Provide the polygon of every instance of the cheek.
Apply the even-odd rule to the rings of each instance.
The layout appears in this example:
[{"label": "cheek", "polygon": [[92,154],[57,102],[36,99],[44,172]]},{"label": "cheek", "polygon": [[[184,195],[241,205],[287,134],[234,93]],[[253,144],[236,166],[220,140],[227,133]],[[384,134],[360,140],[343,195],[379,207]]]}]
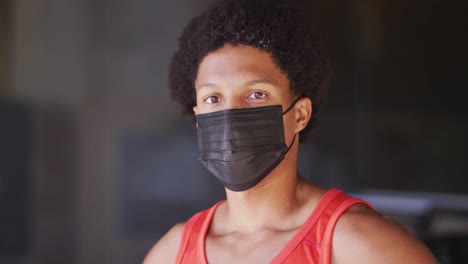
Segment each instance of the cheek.
[{"label": "cheek", "polygon": [[289,143],[292,139],[294,135],[295,131],[295,119],[293,114],[292,112],[283,117],[284,130],[286,143],[289,144],[288,141]]},{"label": "cheek", "polygon": [[197,106],[201,105],[201,101],[200,96],[199,97],[196,93],[194,96],[194,102],[196,106]]}]

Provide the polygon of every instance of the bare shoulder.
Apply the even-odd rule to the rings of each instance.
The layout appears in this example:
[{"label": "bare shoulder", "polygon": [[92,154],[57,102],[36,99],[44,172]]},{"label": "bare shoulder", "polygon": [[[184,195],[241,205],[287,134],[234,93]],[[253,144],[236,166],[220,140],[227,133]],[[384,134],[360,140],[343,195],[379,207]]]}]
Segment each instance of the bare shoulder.
[{"label": "bare shoulder", "polygon": [[391,220],[388,219],[375,212],[366,206],[358,204],[353,206],[340,217],[335,228],[332,245],[332,263],[336,264],[345,263],[400,263],[429,264],[437,262],[426,246],[412,235],[405,228]]},{"label": "bare shoulder", "polygon": [[179,245],[181,240],[185,225],[185,223],[180,223],[175,225],[154,245],[145,258],[142,264],[165,263],[174,263],[175,261]]}]

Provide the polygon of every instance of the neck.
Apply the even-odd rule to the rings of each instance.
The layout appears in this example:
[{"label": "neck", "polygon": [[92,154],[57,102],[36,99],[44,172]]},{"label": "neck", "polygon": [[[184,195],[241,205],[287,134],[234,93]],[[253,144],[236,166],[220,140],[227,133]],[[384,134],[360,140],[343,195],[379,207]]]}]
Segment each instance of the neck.
[{"label": "neck", "polygon": [[[230,231],[237,231],[243,233],[252,233],[259,230],[266,229],[270,229],[287,228],[295,223],[288,223],[288,217],[294,214],[303,203],[303,199],[301,199],[301,187],[304,181],[297,175],[295,159],[285,159],[277,168],[260,183],[251,189],[243,192],[234,192],[227,190],[227,211],[229,227]],[[279,223],[278,219],[283,219]],[[293,170],[285,168],[294,168]]]}]

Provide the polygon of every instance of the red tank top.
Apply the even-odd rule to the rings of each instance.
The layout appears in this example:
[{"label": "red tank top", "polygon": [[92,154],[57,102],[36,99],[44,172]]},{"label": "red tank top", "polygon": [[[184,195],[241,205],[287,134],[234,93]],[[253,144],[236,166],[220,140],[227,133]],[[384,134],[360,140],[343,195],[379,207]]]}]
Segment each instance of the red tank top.
[{"label": "red tank top", "polygon": [[[372,208],[367,202],[347,195],[341,191],[336,189],[331,189],[321,198],[317,206],[308,218],[303,225],[286,245],[275,257],[270,263],[274,264],[285,263],[306,263],[329,264],[331,257],[331,246],[333,231],[337,221],[344,212],[353,205],[360,203],[364,204]],[[205,239],[216,208],[224,201],[220,201],[210,208],[196,214],[186,223],[181,242],[176,259],[176,263],[194,263],[207,264],[205,252]]]}]

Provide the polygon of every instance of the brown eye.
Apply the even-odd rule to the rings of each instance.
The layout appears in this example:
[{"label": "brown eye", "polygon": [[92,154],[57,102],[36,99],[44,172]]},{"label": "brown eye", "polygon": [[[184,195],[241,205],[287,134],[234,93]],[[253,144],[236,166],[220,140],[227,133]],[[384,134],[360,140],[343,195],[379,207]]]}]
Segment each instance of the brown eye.
[{"label": "brown eye", "polygon": [[221,99],[217,96],[210,96],[206,98],[205,99],[204,101],[208,104],[215,104],[219,102],[220,100]]},{"label": "brown eye", "polygon": [[248,98],[251,99],[265,99],[267,95],[265,93],[261,92],[254,92],[250,94]]}]

